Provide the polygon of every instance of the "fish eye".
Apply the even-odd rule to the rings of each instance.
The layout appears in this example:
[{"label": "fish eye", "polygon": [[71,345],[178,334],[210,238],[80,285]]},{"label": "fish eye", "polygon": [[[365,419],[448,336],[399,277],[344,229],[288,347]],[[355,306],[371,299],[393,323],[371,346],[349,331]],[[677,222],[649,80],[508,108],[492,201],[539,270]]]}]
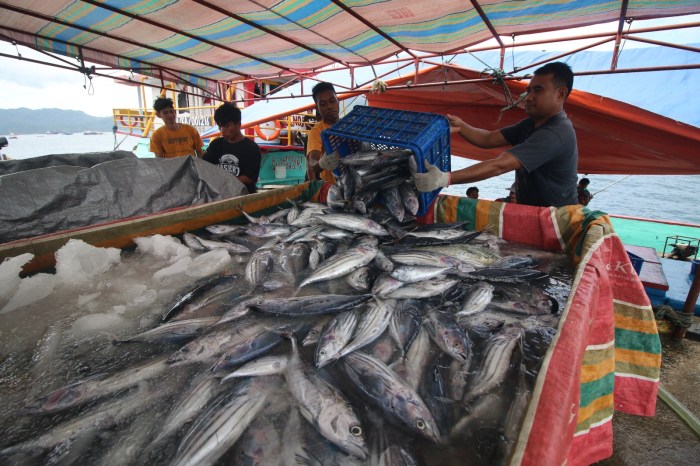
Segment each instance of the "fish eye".
[{"label": "fish eye", "polygon": [[319,355],[321,356],[325,356],[326,354],[326,350],[322,349],[323,350],[319,350]]},{"label": "fish eye", "polygon": [[426,428],[426,424],[422,419],[418,419],[417,421],[416,419],[415,425],[418,429],[423,430]]},{"label": "fish eye", "polygon": [[362,428],[358,425],[354,425],[350,427],[350,432],[353,436],[358,437],[362,436],[363,433]]}]

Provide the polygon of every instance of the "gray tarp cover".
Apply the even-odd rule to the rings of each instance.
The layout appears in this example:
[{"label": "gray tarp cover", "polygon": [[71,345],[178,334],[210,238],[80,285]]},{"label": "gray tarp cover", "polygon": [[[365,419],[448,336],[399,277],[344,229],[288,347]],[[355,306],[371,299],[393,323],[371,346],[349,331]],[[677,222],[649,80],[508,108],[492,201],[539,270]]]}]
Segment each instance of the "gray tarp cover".
[{"label": "gray tarp cover", "polygon": [[[208,162],[190,157],[181,157],[169,159],[139,159],[132,152],[116,151],[117,152],[61,155],[66,163],[62,165],[28,169],[6,167],[1,173],[10,173],[0,176],[0,243],[162,211],[172,208],[200,204],[247,194],[247,189],[237,178]],[[52,157],[42,157],[51,165],[56,165]],[[11,161],[0,164],[19,162],[26,161]]]}]

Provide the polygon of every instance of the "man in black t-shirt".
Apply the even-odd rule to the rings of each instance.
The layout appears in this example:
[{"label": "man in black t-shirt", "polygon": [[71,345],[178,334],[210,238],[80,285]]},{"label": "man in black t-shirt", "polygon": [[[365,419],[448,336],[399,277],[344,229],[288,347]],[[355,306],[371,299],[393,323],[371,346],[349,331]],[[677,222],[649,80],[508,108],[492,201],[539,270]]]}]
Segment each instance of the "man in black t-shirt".
[{"label": "man in black t-shirt", "polygon": [[217,108],[213,117],[223,136],[211,142],[204,155],[203,159],[220,167],[238,178],[247,188],[249,193],[255,193],[261,164],[261,154],[260,149],[256,143],[245,137],[241,131],[241,111],[233,103],[227,102]]},{"label": "man in black t-shirt", "polygon": [[456,116],[446,115],[450,122],[450,132],[457,132],[470,143],[482,148],[494,148],[511,145],[511,149],[503,152],[497,157],[454,172],[442,172],[436,167],[426,162],[426,173],[415,173],[414,178],[418,191],[427,192],[453,184],[470,183],[493,177],[511,171],[516,170],[517,202],[525,205],[558,207],[577,204],[577,175],[578,155],[576,137],[572,124],[563,110],[564,103],[573,86],[573,73],[566,63],[554,62],[537,69],[527,88],[527,95],[524,101],[528,117],[514,125],[498,130],[488,130],[472,127]]}]

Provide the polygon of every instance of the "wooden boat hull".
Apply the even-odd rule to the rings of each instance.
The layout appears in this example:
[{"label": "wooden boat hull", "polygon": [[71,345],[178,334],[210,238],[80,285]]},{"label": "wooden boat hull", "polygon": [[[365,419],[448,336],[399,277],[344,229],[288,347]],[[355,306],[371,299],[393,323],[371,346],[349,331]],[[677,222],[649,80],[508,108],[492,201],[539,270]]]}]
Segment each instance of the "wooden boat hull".
[{"label": "wooden boat hull", "polygon": [[35,257],[22,269],[27,274],[55,266],[55,252],[72,239],[78,239],[97,247],[129,248],[134,246],[133,238],[157,234],[166,235],[175,235],[202,228],[208,225],[230,221],[242,215],[239,208],[243,208],[248,213],[273,210],[289,199],[297,199],[303,202],[314,198],[323,182],[309,182],[302,184],[204,204],[173,209],[153,214],[118,220],[101,224],[44,235],[0,244],[0,261],[26,253],[31,253]]}]

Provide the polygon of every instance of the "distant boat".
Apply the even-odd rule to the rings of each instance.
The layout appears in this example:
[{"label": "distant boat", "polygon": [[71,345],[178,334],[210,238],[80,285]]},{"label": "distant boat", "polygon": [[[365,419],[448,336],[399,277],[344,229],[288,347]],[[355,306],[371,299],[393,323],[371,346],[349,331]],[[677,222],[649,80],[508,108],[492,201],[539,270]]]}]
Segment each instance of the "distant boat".
[{"label": "distant boat", "polygon": [[8,138],[11,139],[16,139],[18,138],[16,134],[12,132],[10,133]]},{"label": "distant boat", "polygon": [[102,134],[101,132],[93,131],[85,131],[84,130],[83,135],[98,135]]},{"label": "distant boat", "polygon": [[70,135],[74,134],[70,132],[65,132],[65,131],[60,134],[66,135]]}]

